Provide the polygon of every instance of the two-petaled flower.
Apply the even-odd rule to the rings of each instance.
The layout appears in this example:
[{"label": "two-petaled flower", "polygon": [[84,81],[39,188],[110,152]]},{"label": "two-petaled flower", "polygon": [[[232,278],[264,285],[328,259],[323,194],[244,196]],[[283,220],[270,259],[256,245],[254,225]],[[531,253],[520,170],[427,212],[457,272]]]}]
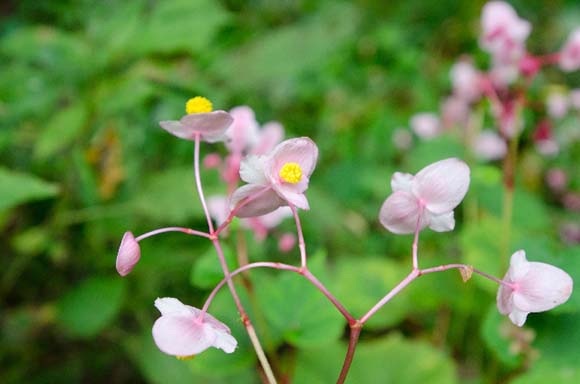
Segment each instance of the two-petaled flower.
[{"label": "two-petaled flower", "polygon": [[545,263],[527,261],[525,251],[519,250],[512,255],[508,271],[503,280],[505,284],[500,285],[497,297],[497,304],[500,314],[509,315],[510,320],[517,326],[522,326],[526,320],[528,314],[534,312],[541,312],[549,310],[567,301],[573,290],[573,280],[565,271]]},{"label": "two-petaled flower", "polygon": [[397,234],[407,234],[428,227],[437,232],[452,231],[455,225],[453,210],[463,199],[468,189],[470,180],[470,172],[468,166],[462,161],[456,158],[449,158],[432,164],[424,168],[415,175],[397,172],[392,176],[391,185],[393,192],[382,205],[379,216],[380,222],[390,231]]}]

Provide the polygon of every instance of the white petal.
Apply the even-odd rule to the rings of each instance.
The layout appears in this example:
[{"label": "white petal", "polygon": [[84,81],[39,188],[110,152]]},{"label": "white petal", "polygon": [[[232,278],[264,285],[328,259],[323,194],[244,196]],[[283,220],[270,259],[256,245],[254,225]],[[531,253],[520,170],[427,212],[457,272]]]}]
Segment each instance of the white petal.
[{"label": "white petal", "polygon": [[214,344],[216,339],[216,333],[210,325],[199,323],[194,317],[181,315],[161,316],[155,323],[152,330],[153,337],[156,344],[160,350],[168,354],[178,356],[189,356],[200,353]]},{"label": "white petal", "polygon": [[391,184],[392,192],[403,191],[410,192],[413,179],[413,175],[407,173],[395,172],[391,179]]},{"label": "white petal", "polygon": [[[496,300],[498,309],[501,314],[506,315],[512,312],[513,308],[513,304],[512,295],[513,291],[510,287],[500,284]],[[506,279],[504,277],[504,282]]]},{"label": "white petal", "polygon": [[169,297],[164,298],[157,298],[154,304],[156,308],[160,311],[162,315],[181,314],[189,314],[188,306],[187,306],[177,299]]},{"label": "white petal", "polygon": [[250,155],[243,159],[240,165],[240,178],[244,181],[251,184],[256,184],[263,185],[267,184],[267,180],[265,176],[265,163],[266,159],[264,156],[260,156]]},{"label": "white petal", "polygon": [[454,214],[453,210],[451,212],[438,215],[431,215],[429,222],[429,227],[434,231],[439,232],[443,232],[452,231],[455,225]]},{"label": "white petal", "polygon": [[216,330],[216,338],[213,344],[214,347],[222,350],[227,353],[233,353],[237,346],[237,341],[230,333]]},{"label": "white petal", "polygon": [[527,316],[529,312],[525,312],[515,309],[513,309],[511,313],[510,312],[509,317],[513,324],[514,324],[520,327],[525,323]]},{"label": "white petal", "polygon": [[524,250],[520,250],[512,254],[510,261],[510,267],[509,271],[510,279],[515,282],[522,278],[528,273],[530,264],[526,259],[526,255]]},{"label": "white petal", "polygon": [[572,293],[573,285],[573,280],[567,273],[560,269],[549,264],[536,262],[528,262],[528,273],[518,281],[518,287],[514,296],[514,304],[519,310],[530,312],[540,312],[549,310],[567,301]]},{"label": "white petal", "polygon": [[278,174],[281,168],[287,163],[295,162],[299,164],[302,170],[302,174],[304,178],[309,178],[315,168],[318,156],[318,148],[314,142],[309,138],[305,137],[300,137],[284,141],[277,146],[271,153],[266,172],[267,176],[270,180],[278,180],[279,176]]},{"label": "white petal", "polygon": [[470,171],[468,166],[462,161],[456,158],[449,158],[432,164],[422,169],[415,177],[412,187],[413,192],[417,198],[422,199],[426,204],[427,209],[436,215],[450,212],[462,201],[468,189],[470,180]]}]

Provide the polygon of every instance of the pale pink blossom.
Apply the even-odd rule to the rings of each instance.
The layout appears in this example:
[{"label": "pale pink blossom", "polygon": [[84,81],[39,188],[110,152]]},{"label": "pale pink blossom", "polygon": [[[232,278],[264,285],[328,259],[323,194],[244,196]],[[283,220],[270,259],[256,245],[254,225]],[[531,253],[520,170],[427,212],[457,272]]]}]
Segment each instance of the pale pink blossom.
[{"label": "pale pink blossom", "polygon": [[426,140],[431,139],[439,135],[441,131],[441,126],[440,121],[437,115],[433,113],[419,113],[411,117],[410,124],[412,130],[421,138]]},{"label": "pale pink blossom", "polygon": [[546,99],[546,106],[548,115],[554,118],[558,119],[562,118],[567,114],[569,106],[569,98],[562,92],[554,91],[549,93]]},{"label": "pale pink blossom", "polygon": [[560,52],[559,63],[561,69],[568,72],[573,71],[580,69],[580,28],[577,28],[571,33]]},{"label": "pale pink blossom", "polygon": [[476,137],[473,146],[473,152],[480,160],[497,160],[503,158],[507,152],[507,145],[504,139],[494,131],[488,130],[484,130]]},{"label": "pale pink blossom", "polygon": [[567,273],[560,269],[551,265],[539,262],[528,262],[524,250],[519,250],[512,255],[509,269],[503,280],[506,284],[501,284],[497,296],[497,304],[500,314],[509,315],[510,320],[516,325],[521,327],[525,323],[528,313],[542,312],[549,310],[567,301],[573,290],[573,280]]},{"label": "pale pink blossom", "polygon": [[248,183],[234,191],[229,204],[233,209],[244,200],[248,198],[248,202],[237,211],[237,216],[242,217],[260,216],[273,211],[278,207],[290,204],[302,209],[309,209],[308,201],[304,193],[308,187],[309,179],[316,165],[318,154],[318,148],[312,140],[306,137],[302,137],[284,141],[277,145],[268,155],[250,155],[242,161],[240,169],[240,176],[242,180]]},{"label": "pale pink blossom", "polygon": [[194,307],[182,303],[176,298],[159,298],[155,300],[155,305],[161,313],[161,317],[156,320],[152,330],[154,340],[157,346],[162,352],[179,357],[190,357],[200,353],[211,347],[221,349],[227,353],[231,353],[237,348],[237,341],[231,334],[230,328],[210,315]]},{"label": "pale pink blossom", "polygon": [[242,153],[248,148],[254,145],[257,140],[259,126],[255,118],[254,112],[250,107],[244,106],[240,106],[232,109],[229,112],[233,118],[233,122],[226,132],[226,139],[225,143],[227,148],[232,152]]},{"label": "pale pink blossom", "polygon": [[545,180],[549,188],[556,193],[560,193],[565,191],[568,184],[568,175],[563,169],[559,168],[552,168],[547,171],[545,176]]},{"label": "pale pink blossom", "polygon": [[470,60],[460,60],[453,65],[450,71],[450,75],[454,94],[467,102],[472,102],[478,99],[481,95],[481,73],[475,68]]},{"label": "pale pink blossom", "polygon": [[505,63],[494,60],[491,67],[489,71],[489,78],[494,86],[501,89],[506,88],[514,82],[518,78],[519,70],[518,66],[514,63]]},{"label": "pale pink blossom", "polygon": [[468,189],[470,180],[470,171],[468,166],[461,160],[454,158],[449,158],[432,164],[424,168],[414,176],[410,174],[396,172],[391,180],[392,193],[382,205],[379,216],[380,221],[386,229],[394,233],[401,234],[413,233],[418,225],[420,230],[428,226],[433,230],[439,232],[450,231],[454,229],[455,223],[453,210],[463,199]]},{"label": "pale pink blossom", "polygon": [[204,157],[203,162],[203,166],[208,169],[212,169],[220,167],[222,160],[221,156],[217,153],[209,153]]},{"label": "pale pink blossom", "polygon": [[531,31],[531,26],[529,22],[518,17],[514,9],[508,3],[501,1],[490,1],[484,5],[481,17],[482,34],[480,40],[481,48],[493,55],[495,59],[504,62],[513,62],[522,57],[525,52],[525,42]]},{"label": "pale pink blossom", "polygon": [[281,252],[286,253],[293,249],[295,247],[296,243],[296,236],[292,233],[284,233],[280,238],[278,242],[278,248]]},{"label": "pale pink blossom", "polygon": [[124,235],[121,242],[118,252],[116,260],[116,270],[121,276],[125,276],[130,273],[139,260],[141,255],[140,246],[131,232],[127,231]]},{"label": "pale pink blossom", "polygon": [[196,136],[199,135],[201,140],[212,143],[224,140],[226,131],[233,121],[232,115],[224,111],[218,110],[218,111],[188,114],[184,116],[179,120],[162,121],[159,123],[162,128],[177,137],[187,140],[194,141]]},{"label": "pale pink blossom", "polygon": [[452,128],[456,126],[465,127],[468,121],[469,117],[470,109],[470,103],[463,98],[454,95],[446,98],[442,105],[441,111],[443,124],[445,128]]},{"label": "pale pink blossom", "polygon": [[570,91],[569,96],[569,102],[572,107],[577,110],[580,110],[580,89],[574,89]]}]

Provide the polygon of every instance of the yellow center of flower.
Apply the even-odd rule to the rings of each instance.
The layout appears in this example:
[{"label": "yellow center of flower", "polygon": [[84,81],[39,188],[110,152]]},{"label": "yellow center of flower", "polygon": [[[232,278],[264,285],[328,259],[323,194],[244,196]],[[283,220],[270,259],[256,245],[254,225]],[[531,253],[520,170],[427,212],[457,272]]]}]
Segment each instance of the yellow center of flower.
[{"label": "yellow center of flower", "polygon": [[292,184],[296,184],[301,181],[302,175],[302,170],[299,164],[294,162],[288,162],[280,169],[279,174],[280,178],[286,182]]},{"label": "yellow center of flower", "polygon": [[211,112],[213,107],[211,101],[204,97],[200,96],[195,97],[190,99],[186,102],[186,114],[200,113],[204,113]]},{"label": "yellow center of flower", "polygon": [[193,359],[196,355],[191,355],[189,356],[176,356],[176,359],[183,361],[189,360]]}]

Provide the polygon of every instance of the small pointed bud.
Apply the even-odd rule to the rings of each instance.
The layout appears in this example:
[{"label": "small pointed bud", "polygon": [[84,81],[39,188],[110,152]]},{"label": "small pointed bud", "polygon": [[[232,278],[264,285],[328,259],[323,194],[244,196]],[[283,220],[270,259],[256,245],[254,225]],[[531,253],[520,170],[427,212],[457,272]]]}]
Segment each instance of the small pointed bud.
[{"label": "small pointed bud", "polygon": [[125,276],[130,273],[139,260],[141,254],[139,245],[130,231],[126,231],[124,235],[117,255],[116,263],[116,267],[117,271],[121,276]]}]

